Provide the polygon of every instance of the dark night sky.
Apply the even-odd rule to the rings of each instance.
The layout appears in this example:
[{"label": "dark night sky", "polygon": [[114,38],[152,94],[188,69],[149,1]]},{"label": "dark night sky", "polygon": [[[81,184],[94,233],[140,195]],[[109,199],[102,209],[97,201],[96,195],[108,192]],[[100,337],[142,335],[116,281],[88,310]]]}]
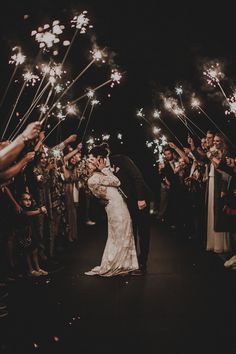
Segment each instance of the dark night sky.
[{"label": "dark night sky", "polygon": [[[195,2],[189,2],[188,6],[179,0],[173,5],[169,2],[160,2],[152,0],[143,1],[139,4],[135,1],[108,1],[104,0],[74,1],[67,0],[47,1],[43,0],[37,1],[6,1],[6,9],[0,13],[0,28],[1,56],[0,60],[1,80],[0,90],[2,94],[11,74],[12,66],[7,65],[10,54],[10,48],[19,44],[29,57],[37,54],[38,47],[30,35],[31,30],[42,24],[58,19],[65,20],[71,19],[74,10],[80,12],[86,9],[93,25],[97,44],[101,47],[106,46],[116,54],[114,60],[121,70],[127,72],[120,85],[111,90],[111,98],[107,98],[108,88],[104,89],[98,95],[102,102],[101,106],[97,108],[92,118],[91,126],[97,131],[113,132],[118,131],[123,133],[125,142],[122,149],[135,159],[141,168],[148,171],[148,166],[152,164],[152,158],[145,147],[144,143],[146,135],[150,137],[150,130],[141,128],[137,123],[136,109],[142,107],[147,111],[152,109],[155,104],[162,110],[157,93],[171,89],[174,95],[174,87],[179,83],[190,90],[194,90],[203,99],[205,108],[223,129],[232,137],[236,131],[236,124],[233,116],[229,121],[225,118],[222,103],[209,96],[209,92],[202,88],[204,81],[198,65],[203,60],[221,59],[227,64],[225,70],[233,86],[236,75],[235,63],[236,55],[234,41],[235,33],[236,13],[230,9],[226,2],[220,7],[216,5],[209,6],[206,1],[203,6]],[[91,47],[89,36],[83,38],[79,37],[73,46],[67,61],[67,67],[73,78],[88,60],[88,51]],[[88,85],[106,80],[105,69],[93,68],[80,84]],[[165,119],[172,128],[176,130],[179,136],[185,134],[184,127],[176,123],[175,118],[167,115]],[[71,99],[79,95],[84,90],[78,84],[71,93]],[[73,122],[67,121],[62,131],[70,133],[74,126]],[[202,118],[200,124],[202,128],[207,129],[206,121]],[[25,14],[30,15],[27,20],[22,19]],[[114,149],[119,150],[118,145],[114,143]],[[14,88],[10,93],[14,98]],[[7,108],[2,112],[3,116]]]}]

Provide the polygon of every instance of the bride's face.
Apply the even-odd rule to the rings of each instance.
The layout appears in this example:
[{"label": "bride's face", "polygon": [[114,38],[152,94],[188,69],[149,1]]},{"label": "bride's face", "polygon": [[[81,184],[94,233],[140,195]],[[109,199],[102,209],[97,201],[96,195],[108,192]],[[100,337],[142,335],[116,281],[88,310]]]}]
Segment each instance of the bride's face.
[{"label": "bride's face", "polygon": [[94,160],[92,161],[88,158],[86,162],[86,165],[89,172],[92,173],[96,170],[97,166],[96,167],[96,162]]}]

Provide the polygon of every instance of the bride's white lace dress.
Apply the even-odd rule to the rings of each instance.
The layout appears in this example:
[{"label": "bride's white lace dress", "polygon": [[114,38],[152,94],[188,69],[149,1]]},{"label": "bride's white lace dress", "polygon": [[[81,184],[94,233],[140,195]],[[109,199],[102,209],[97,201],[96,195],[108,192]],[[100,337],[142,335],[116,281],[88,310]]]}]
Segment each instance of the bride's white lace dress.
[{"label": "bride's white lace dress", "polygon": [[108,277],[126,273],[138,269],[138,263],[131,220],[129,212],[126,204],[118,190],[120,184],[119,180],[107,167],[100,172],[95,172],[88,180],[88,187],[95,196],[107,200],[106,210],[108,222],[108,236],[104,252],[102,258],[101,265],[94,268],[90,271],[84,273],[88,275],[98,275]]}]

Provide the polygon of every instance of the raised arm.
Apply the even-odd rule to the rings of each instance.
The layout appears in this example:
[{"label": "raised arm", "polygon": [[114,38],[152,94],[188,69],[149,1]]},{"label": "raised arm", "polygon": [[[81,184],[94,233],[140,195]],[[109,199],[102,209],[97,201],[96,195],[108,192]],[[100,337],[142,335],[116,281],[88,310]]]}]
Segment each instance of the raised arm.
[{"label": "raised arm", "polygon": [[26,142],[35,139],[38,135],[40,131],[42,125],[38,122],[34,122],[29,124],[23,133],[18,136],[15,140],[0,151],[0,171],[2,171],[8,168],[14,162],[18,155],[23,149],[25,145]]},{"label": "raised arm", "polygon": [[81,144],[78,144],[77,147],[66,155],[64,157],[64,162],[68,161],[75,155],[80,152],[81,146]]},{"label": "raised arm", "polygon": [[188,165],[190,162],[190,161],[188,157],[185,153],[184,151],[177,147],[174,143],[170,142],[169,145],[170,147],[174,149],[181,158],[183,158],[183,159]]},{"label": "raised arm", "polygon": [[18,162],[4,171],[0,172],[0,179],[4,181],[11,179],[13,177],[19,173],[27,164],[30,160],[32,160],[35,154],[34,152],[29,152]]}]

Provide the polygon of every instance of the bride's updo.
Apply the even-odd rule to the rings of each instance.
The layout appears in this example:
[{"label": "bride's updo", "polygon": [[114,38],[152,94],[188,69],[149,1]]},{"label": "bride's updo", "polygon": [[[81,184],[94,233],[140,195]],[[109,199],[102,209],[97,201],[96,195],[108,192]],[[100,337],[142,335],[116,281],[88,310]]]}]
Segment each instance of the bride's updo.
[{"label": "bride's updo", "polygon": [[102,143],[102,144],[95,146],[91,149],[89,153],[91,154],[95,157],[102,156],[100,157],[106,158],[108,156],[109,152],[109,147],[107,143]]}]

